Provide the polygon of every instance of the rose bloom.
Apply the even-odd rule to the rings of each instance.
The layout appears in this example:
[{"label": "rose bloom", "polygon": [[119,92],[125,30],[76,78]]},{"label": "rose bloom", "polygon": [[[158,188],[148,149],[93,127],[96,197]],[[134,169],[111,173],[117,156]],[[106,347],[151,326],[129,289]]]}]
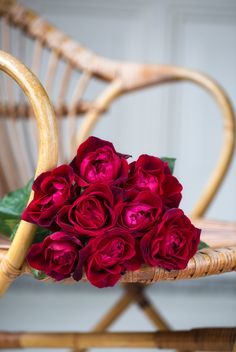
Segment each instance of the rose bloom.
[{"label": "rose bloom", "polygon": [[79,252],[82,247],[80,240],[75,237],[70,236],[62,232],[56,232],[51,235],[46,237],[42,242],[32,245],[27,256],[27,260],[30,266],[38,270],[45,272],[49,276],[59,281],[64,279],[70,277],[78,263],[79,256]]},{"label": "rose bloom", "polygon": [[126,187],[130,188],[134,187],[140,190],[149,190],[152,192],[159,194],[162,198],[164,203],[167,207],[172,208],[178,207],[181,200],[182,196],[181,197],[182,186],[179,182],[171,173],[168,163],[163,161],[156,157],[144,154],[139,157],[138,160],[134,162],[129,165],[130,169],[129,176]]},{"label": "rose bloom", "polygon": [[200,239],[201,230],[193,226],[187,216],[186,217],[181,209],[169,209],[164,215],[160,224],[148,232],[141,240],[140,246],[145,263],[151,266],[158,266],[170,270],[184,269],[187,265],[189,261],[197,251]]},{"label": "rose bloom", "polygon": [[115,285],[122,275],[128,270],[135,271],[141,266],[141,258],[136,251],[136,245],[134,237],[124,230],[117,228],[113,228],[105,234],[96,238],[92,238],[80,253],[80,258],[78,266],[75,271],[73,276],[76,281],[80,280],[84,267],[88,280],[95,286],[101,288]]},{"label": "rose bloom", "polygon": [[136,236],[141,236],[149,230],[158,222],[161,215],[163,211],[163,203],[160,197],[150,191],[143,191],[139,192],[135,192],[128,200],[124,202],[123,209],[117,223],[118,226],[123,228],[127,230]]},{"label": "rose bloom", "polygon": [[79,191],[79,187],[75,183],[75,175],[72,168],[67,165],[63,165],[56,168],[51,171],[45,172],[38,176],[34,182],[32,188],[34,191],[34,197],[23,213],[22,218],[24,220],[35,224],[41,227],[53,230],[58,229],[55,223],[55,218],[57,215],[59,209],[64,205],[70,203]]},{"label": "rose bloom", "polygon": [[127,179],[129,166],[126,159],[129,156],[117,153],[112,143],[92,136],[79,146],[76,157],[72,161],[71,165],[78,176],[78,183],[81,187],[85,187],[93,183],[98,183],[102,182],[111,184],[112,183],[118,184],[122,182]]},{"label": "rose bloom", "polygon": [[113,193],[111,187],[106,184],[94,184],[86,188],[82,194],[71,205],[65,206],[59,211],[56,221],[60,228],[69,233],[75,234],[77,236],[98,236],[114,226],[122,204]]}]

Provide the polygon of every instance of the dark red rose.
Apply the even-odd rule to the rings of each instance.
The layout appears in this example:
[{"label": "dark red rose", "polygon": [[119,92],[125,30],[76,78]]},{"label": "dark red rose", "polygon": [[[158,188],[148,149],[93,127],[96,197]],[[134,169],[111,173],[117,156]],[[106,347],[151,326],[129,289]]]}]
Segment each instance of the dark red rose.
[{"label": "dark red rose", "polygon": [[62,206],[71,202],[75,196],[79,192],[79,188],[74,183],[75,179],[75,175],[72,168],[67,165],[62,165],[50,171],[43,173],[37,177],[33,184],[32,188],[34,191],[34,197],[30,204],[26,208],[22,216],[23,220],[36,224],[41,227],[49,229],[54,230],[58,229],[55,224],[55,218],[57,215],[58,211]]},{"label": "dark red rose", "polygon": [[172,175],[167,162],[165,162],[158,158],[153,156],[145,155],[141,155],[138,160],[130,164],[130,170],[129,177],[127,183],[127,187],[130,188],[134,187],[140,190],[149,190],[152,192],[159,194],[162,198],[165,205],[170,208],[178,207],[181,200],[182,196],[181,197],[182,186],[176,178]]},{"label": "dark red rose", "polygon": [[124,230],[118,228],[114,228],[105,234],[99,237],[94,238],[90,240],[80,253],[80,260],[73,276],[75,280],[79,280],[82,275],[82,268],[84,267],[88,280],[97,287],[101,288],[110,286],[114,286],[121,276],[123,274],[128,270],[134,271],[140,267],[141,263],[140,256],[137,255],[135,246],[136,246],[134,237]]},{"label": "dark red rose", "polygon": [[163,210],[163,203],[160,197],[156,194],[149,191],[142,191],[138,193],[136,191],[125,203],[124,201],[123,209],[119,217],[118,222],[118,226],[122,227],[132,233],[136,236],[141,236],[153,227],[157,222],[162,214]]},{"label": "dark red rose", "polygon": [[141,249],[144,261],[151,266],[158,266],[170,270],[184,269],[187,265],[191,257],[196,253],[200,239],[201,230],[194,227],[188,217],[184,215],[183,211],[180,209],[169,209],[164,215],[160,224],[148,232],[141,240]]},{"label": "dark red rose", "polygon": [[117,184],[122,182],[127,179],[129,166],[126,159],[129,156],[117,153],[112,143],[92,136],[87,139],[84,143],[82,143],[78,149],[76,157],[72,161],[71,165],[78,176],[78,183],[81,187],[85,187],[93,183],[100,183],[102,182],[110,184],[113,183]]},{"label": "dark red rose", "polygon": [[63,205],[68,203],[72,201],[78,191],[78,187],[74,183],[75,179],[75,175],[72,168],[67,165],[62,165],[50,171],[41,174],[34,182],[32,188],[34,191],[34,197],[30,204],[26,208],[22,216],[23,220],[33,223],[45,228],[52,229],[56,229],[54,220],[57,215],[58,211]]},{"label": "dark red rose", "polygon": [[63,232],[56,232],[51,235],[46,237],[43,242],[38,243],[32,245],[27,256],[27,260],[30,266],[36,269],[45,272],[49,276],[59,281],[64,279],[70,277],[78,263],[79,255],[80,250],[82,247],[80,240],[75,237],[67,235]]},{"label": "dark red rose", "polygon": [[72,205],[64,206],[60,211],[56,220],[58,225],[65,231],[76,235],[98,236],[114,226],[115,223],[120,210],[119,210],[122,205],[115,195],[113,193],[111,188],[106,184],[94,184],[86,188],[84,192],[76,199]]}]

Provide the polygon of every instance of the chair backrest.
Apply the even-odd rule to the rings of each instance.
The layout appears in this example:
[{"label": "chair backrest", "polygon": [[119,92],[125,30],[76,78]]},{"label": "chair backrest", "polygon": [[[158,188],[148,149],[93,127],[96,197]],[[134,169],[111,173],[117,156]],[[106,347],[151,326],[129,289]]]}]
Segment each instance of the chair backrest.
[{"label": "chair backrest", "polygon": [[[1,49],[10,53],[26,64],[41,81],[54,102],[54,107],[60,128],[61,134],[61,141],[65,141],[65,135],[62,131],[69,127],[68,136],[75,130],[75,117],[90,110],[93,104],[82,100],[82,96],[93,74],[86,66],[90,53],[49,25],[44,20],[22,6],[11,1],[0,1],[1,27]],[[8,177],[2,175],[2,194],[23,184],[32,176],[35,166],[37,146],[37,134],[35,129],[32,109],[26,102],[24,96],[12,80],[4,75],[1,80],[0,114],[1,118],[1,138],[3,146],[0,154],[1,162]],[[68,137],[65,143],[60,143],[60,162],[70,159],[71,151],[64,147],[68,141]],[[19,172],[17,176],[15,173],[15,163]],[[82,65],[78,59],[78,50]],[[65,122],[70,121],[66,127]],[[14,144],[10,141],[14,140]],[[63,118],[70,117],[70,119]]]},{"label": "chair backrest", "polygon": [[[59,149],[59,161],[63,162],[71,159],[76,147],[82,141],[89,135],[102,113],[106,110],[116,97],[135,90],[144,88],[150,85],[187,80],[199,85],[210,93],[215,99],[221,110],[224,121],[224,135],[222,147],[218,162],[200,198],[192,212],[194,218],[202,216],[205,212],[216,194],[229,166],[233,154],[235,139],[235,129],[234,116],[231,104],[223,89],[209,77],[198,72],[179,67],[158,65],[146,65],[114,61],[96,55],[70,38],[33,12],[12,1],[5,1],[1,0],[0,7],[2,34],[2,46],[3,50],[10,52],[27,64],[35,74],[39,76],[53,102],[59,126],[60,136]],[[33,172],[36,157],[36,134],[33,128],[32,110],[24,101],[21,94],[17,95],[11,81],[5,78],[3,82],[4,93],[0,100],[0,109],[1,137],[4,145],[0,154],[0,162],[6,171],[1,176],[2,192],[14,188],[27,181]],[[95,79],[104,82],[102,90],[93,98],[89,100],[84,99],[86,89]],[[80,129],[76,129],[76,117],[85,115]],[[20,174],[12,172],[16,164]],[[22,124],[18,123],[19,119],[24,120]],[[12,41],[19,45],[11,45]],[[31,149],[29,154],[29,144]]]},{"label": "chair backrest", "polygon": [[[235,142],[235,128],[233,111],[229,100],[220,86],[209,77],[198,72],[178,67],[117,62],[100,57],[87,50],[39,17],[35,13],[12,1],[0,1],[1,24],[3,33],[2,38],[2,47],[9,52],[11,48],[11,38],[15,37],[19,43],[19,53],[27,53],[26,62],[30,57],[32,65],[29,65],[35,73],[39,75],[40,67],[46,68],[41,73],[45,75],[44,84],[50,95],[54,97],[54,105],[59,125],[68,122],[72,143],[71,152],[74,152],[73,147],[84,140],[89,134],[101,115],[117,96],[152,85],[167,82],[188,80],[203,87],[214,97],[222,112],[224,123],[224,139],[218,163],[201,197],[193,210],[192,217],[196,218],[203,215],[214,197],[226,173],[232,158]],[[32,109],[24,100],[22,95],[17,92],[11,81],[4,77],[2,87],[4,87],[0,105],[1,141],[1,148],[4,152],[0,154],[1,170],[1,183],[6,191],[9,186],[9,179],[18,167],[22,180],[26,181],[25,176],[26,164],[31,161],[28,152],[30,142],[35,142],[36,136],[32,132],[31,117],[33,113]],[[33,103],[33,110],[39,123],[39,146],[40,158],[37,173],[54,166],[56,161],[57,137],[55,131],[55,123],[52,110],[44,92],[35,77],[23,66],[12,58],[4,53],[0,53],[0,68],[16,79]],[[0,264],[0,293],[4,292],[10,283],[20,272],[28,249],[32,241],[34,226],[22,221],[8,252]],[[94,99],[87,101],[82,100],[86,87],[94,78],[106,82],[105,88]],[[60,161],[67,160],[70,152],[63,149],[64,136],[61,132],[60,153]],[[79,114],[84,114],[84,120],[78,132],[75,128],[75,119]],[[74,94],[69,101],[68,96],[69,86],[74,76],[78,77],[73,89]],[[17,172],[13,184],[16,188],[19,176]],[[61,65],[65,68],[62,77],[58,79],[58,73],[62,72]],[[46,140],[42,143],[42,131],[44,131]],[[24,129],[20,131],[19,119],[22,123]],[[44,52],[47,53],[47,64],[45,64]],[[42,147],[46,148],[42,154]],[[28,139],[33,135],[33,140]]]}]

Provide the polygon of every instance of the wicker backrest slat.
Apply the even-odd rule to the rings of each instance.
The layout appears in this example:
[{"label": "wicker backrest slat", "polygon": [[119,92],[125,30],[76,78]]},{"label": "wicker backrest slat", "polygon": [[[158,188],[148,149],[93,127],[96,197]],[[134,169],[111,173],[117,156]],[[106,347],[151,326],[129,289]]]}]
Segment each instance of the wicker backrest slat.
[{"label": "wicker backrest slat", "polygon": [[67,62],[63,72],[59,88],[58,93],[58,95],[56,103],[56,107],[58,111],[57,114],[59,116],[63,116],[63,114],[67,115],[67,111],[65,112],[63,108],[65,104],[65,99],[67,92],[69,84],[73,69],[71,65]]},{"label": "wicker backrest slat", "polygon": [[92,75],[88,72],[83,72],[81,76],[79,78],[77,82],[70,102],[68,105],[68,120],[69,118],[68,124],[70,140],[69,144],[70,146],[70,153],[69,160],[73,158],[73,155],[75,155],[77,148],[77,140],[76,142],[77,135],[76,116],[77,116],[76,112],[77,104],[80,102],[83,95],[89,83],[91,76]]},{"label": "wicker backrest slat", "polygon": [[59,58],[57,52],[53,51],[50,53],[50,57],[48,61],[48,65],[45,80],[45,88],[49,96],[51,95],[53,87],[53,84],[57,68]]},{"label": "wicker backrest slat", "polygon": [[32,58],[32,64],[31,68],[33,73],[38,76],[40,71],[41,60],[43,45],[42,47],[42,42],[37,39],[36,39],[34,43],[34,46]]}]

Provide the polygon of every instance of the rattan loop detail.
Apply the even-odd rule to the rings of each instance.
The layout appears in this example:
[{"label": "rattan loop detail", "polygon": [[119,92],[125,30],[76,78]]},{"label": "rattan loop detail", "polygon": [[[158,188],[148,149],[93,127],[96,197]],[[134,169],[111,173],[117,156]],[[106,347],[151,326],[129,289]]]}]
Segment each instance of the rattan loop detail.
[{"label": "rattan loop detail", "polygon": [[24,21],[25,15],[25,10],[23,6],[19,4],[15,4],[14,6],[10,8],[9,13],[8,15],[9,19],[14,19],[14,23],[16,23]]},{"label": "rattan loop detail", "polygon": [[32,22],[30,26],[32,34],[36,36],[38,36],[43,40],[44,35],[46,35],[47,31],[47,24],[45,20],[41,18],[37,18]]},{"label": "rattan loop detail", "polygon": [[0,269],[2,272],[7,278],[10,282],[12,281],[20,275],[22,271],[16,268],[11,264],[7,258],[5,258],[1,261],[0,268]]},{"label": "rattan loop detail", "polygon": [[0,349],[5,349],[5,348],[9,349],[16,348],[21,348],[20,340],[21,334],[19,333],[14,333],[14,334],[6,332],[0,332]]}]

